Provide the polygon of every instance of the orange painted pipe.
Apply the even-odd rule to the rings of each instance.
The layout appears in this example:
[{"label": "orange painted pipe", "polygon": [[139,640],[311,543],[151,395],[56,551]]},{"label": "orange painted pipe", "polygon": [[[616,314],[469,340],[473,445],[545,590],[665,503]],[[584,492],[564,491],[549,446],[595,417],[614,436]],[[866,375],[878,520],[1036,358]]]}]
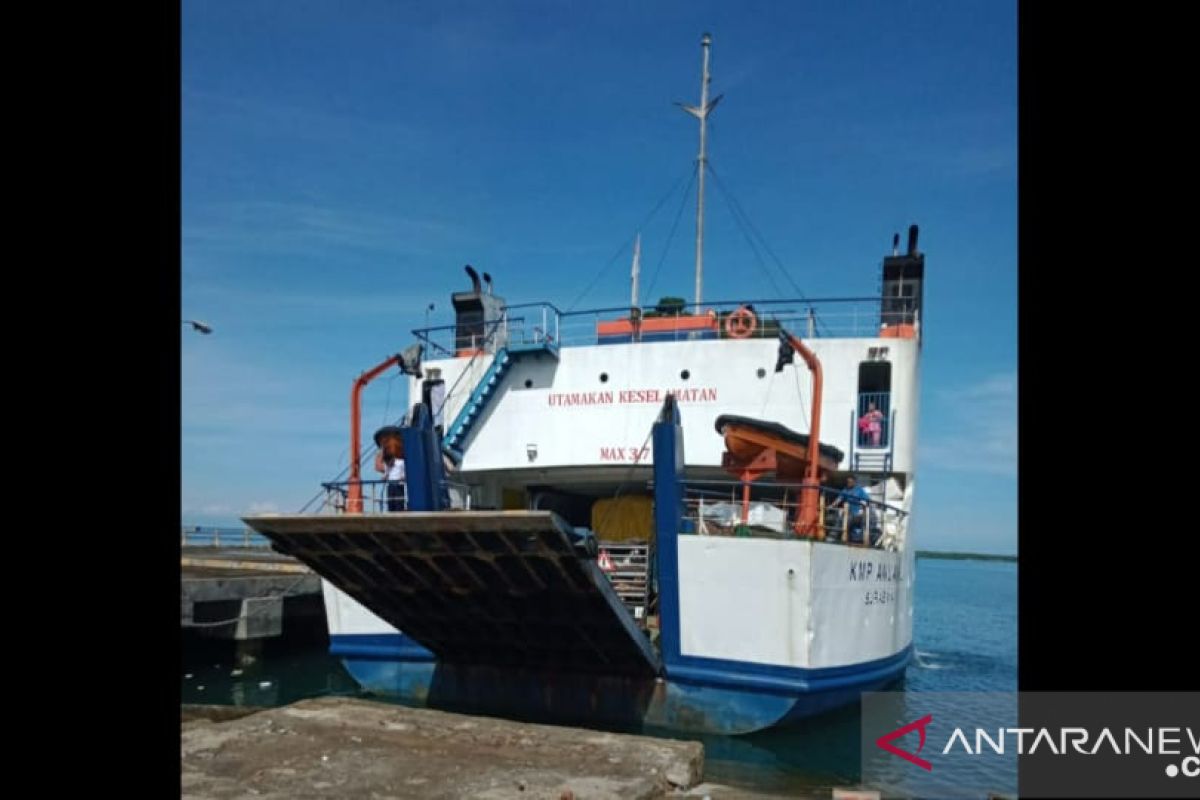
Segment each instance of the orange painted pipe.
[{"label": "orange painted pipe", "polygon": [[390,366],[399,363],[400,355],[396,354],[358,377],[353,384],[351,395],[350,472],[346,513],[362,513],[363,507],[362,497],[360,444],[361,434],[361,393],[367,384]]},{"label": "orange painted pipe", "polygon": [[788,332],[784,331],[790,345],[801,355],[813,376],[812,383],[813,387],[812,408],[809,434],[808,467],[800,493],[800,502],[797,522],[794,529],[798,535],[806,537],[815,537],[819,535],[820,525],[820,474],[819,470],[820,452],[820,422],[823,382],[823,374],[821,364],[813,352],[805,346],[801,340]]}]

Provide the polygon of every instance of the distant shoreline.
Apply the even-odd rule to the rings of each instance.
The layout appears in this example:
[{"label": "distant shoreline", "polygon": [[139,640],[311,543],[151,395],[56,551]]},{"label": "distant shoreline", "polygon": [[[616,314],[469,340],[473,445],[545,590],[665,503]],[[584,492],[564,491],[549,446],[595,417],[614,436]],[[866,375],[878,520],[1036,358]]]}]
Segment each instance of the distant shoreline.
[{"label": "distant shoreline", "polygon": [[988,561],[1017,562],[1018,557],[1014,555],[981,554],[975,553],[917,550],[915,554],[917,558],[925,558],[951,560],[975,560]]}]

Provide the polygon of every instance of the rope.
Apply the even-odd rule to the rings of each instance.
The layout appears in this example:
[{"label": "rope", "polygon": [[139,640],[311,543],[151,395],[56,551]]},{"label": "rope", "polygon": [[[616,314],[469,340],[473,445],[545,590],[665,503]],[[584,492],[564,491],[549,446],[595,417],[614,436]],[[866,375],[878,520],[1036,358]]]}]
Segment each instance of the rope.
[{"label": "rope", "polygon": [[[744,238],[754,255],[756,263],[767,279],[775,293],[780,296],[785,295],[773,277],[770,270],[761,255],[746,225],[742,220],[734,206],[730,195],[719,181],[717,186]],[[710,171],[715,180],[716,175]]]},{"label": "rope", "polygon": [[[801,408],[802,419],[807,423],[809,422],[808,414],[803,402],[803,397],[799,379],[799,369],[794,365],[792,365],[798,402]],[[811,433],[810,428],[807,432]]]},{"label": "rope", "polygon": [[759,415],[760,417],[765,414],[766,406],[770,399],[770,395],[774,380],[777,373],[772,369],[766,391],[764,394],[764,398]]},{"label": "rope", "polygon": [[[225,620],[213,622],[197,622],[183,623],[182,627],[189,628],[201,628],[218,627],[231,624],[247,618],[257,613],[261,613],[271,609],[265,607],[252,608],[242,615]],[[285,597],[290,590],[302,581],[312,577],[312,573],[306,573],[284,588],[281,593],[277,596],[281,598]]]},{"label": "rope", "polygon": [[688,185],[685,189],[681,199],[681,203],[671,228],[662,254],[649,283],[645,291],[645,296],[650,296],[660,270],[665,260],[688,198],[689,191],[698,171],[698,163],[693,169]]},{"label": "rope", "polygon": [[[482,354],[482,348],[474,353],[454,383],[447,392],[442,403],[434,413],[435,417],[446,405],[463,379],[470,371],[477,358]],[[378,448],[373,442],[365,446],[360,453],[360,464],[373,456]],[[323,488],[301,507],[298,513],[305,513],[317,501],[324,495],[326,490]],[[492,323],[492,329],[485,339],[485,343],[493,337],[498,329],[501,318]],[[347,465],[328,483],[335,483],[348,473],[349,465]],[[400,425],[405,421],[406,414],[396,419],[393,424]],[[343,452],[348,451],[346,447]]]},{"label": "rope", "polygon": [[[734,211],[735,221],[740,216],[766,252],[770,255],[780,272],[798,294],[801,300],[807,302],[808,298],[784,266],[781,260],[775,253],[758,230],[753,224],[748,215],[737,200],[727,188],[709,160],[708,169],[722,194],[731,205],[731,211]],[[818,329],[824,324],[818,319],[814,318]],[[827,328],[825,335],[829,335]]]},{"label": "rope", "polygon": [[396,378],[403,373],[396,372],[388,379],[387,386],[387,392],[384,412],[381,418],[381,427],[386,425],[387,416],[390,409],[390,396],[393,384]]},{"label": "rope", "polygon": [[[574,310],[577,306],[597,284],[608,269],[633,243],[637,233],[626,240],[600,270],[593,279],[566,309],[567,313]],[[674,193],[684,178],[680,177],[674,182],[669,190],[655,205],[647,216],[634,231],[639,231],[645,228],[665,203]]]}]

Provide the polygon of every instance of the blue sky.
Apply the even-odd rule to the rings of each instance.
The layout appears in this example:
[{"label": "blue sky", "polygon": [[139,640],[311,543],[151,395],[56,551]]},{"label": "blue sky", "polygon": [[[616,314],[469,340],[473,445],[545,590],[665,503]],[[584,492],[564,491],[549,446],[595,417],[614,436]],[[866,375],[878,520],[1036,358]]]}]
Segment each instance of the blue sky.
[{"label": "blue sky", "polygon": [[[216,333],[182,338],[182,517],[186,524],[236,524],[238,515],[257,510],[295,511],[346,464],[348,392],[353,376],[411,342],[429,301],[445,323],[449,292],[462,286],[464,262],[489,271],[510,303],[547,299],[567,307],[606,268],[579,307],[627,303],[628,253],[612,258],[659,199],[692,172],[697,126],[671,103],[698,101],[700,33],[713,33],[712,92],[725,95],[709,127],[712,165],[807,296],[873,295],[891,234],[917,221],[927,265],[916,531],[921,548],[1016,552],[1017,51],[1015,2],[716,3],[712,2],[283,2],[184,0],[182,33],[182,315],[210,322]],[[718,190],[707,194],[705,297],[775,296]],[[643,296],[692,295],[692,206],[666,249],[677,201],[674,196],[644,230],[643,276],[662,260],[661,273]],[[400,380],[380,379],[366,393],[364,428],[396,418],[404,408]]]}]

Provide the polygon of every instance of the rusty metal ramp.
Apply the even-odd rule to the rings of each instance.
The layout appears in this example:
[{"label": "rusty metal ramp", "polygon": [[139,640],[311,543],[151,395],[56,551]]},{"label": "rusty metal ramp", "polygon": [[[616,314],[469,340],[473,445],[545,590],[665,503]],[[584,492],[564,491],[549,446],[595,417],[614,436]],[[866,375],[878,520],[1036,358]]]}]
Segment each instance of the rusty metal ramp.
[{"label": "rusty metal ramp", "polygon": [[361,515],[265,515],[245,518],[246,523],[273,542],[277,549],[297,559],[446,662],[623,675],[657,675],[659,668],[658,656],[597,564],[574,547],[569,526],[550,511],[448,511]]}]

